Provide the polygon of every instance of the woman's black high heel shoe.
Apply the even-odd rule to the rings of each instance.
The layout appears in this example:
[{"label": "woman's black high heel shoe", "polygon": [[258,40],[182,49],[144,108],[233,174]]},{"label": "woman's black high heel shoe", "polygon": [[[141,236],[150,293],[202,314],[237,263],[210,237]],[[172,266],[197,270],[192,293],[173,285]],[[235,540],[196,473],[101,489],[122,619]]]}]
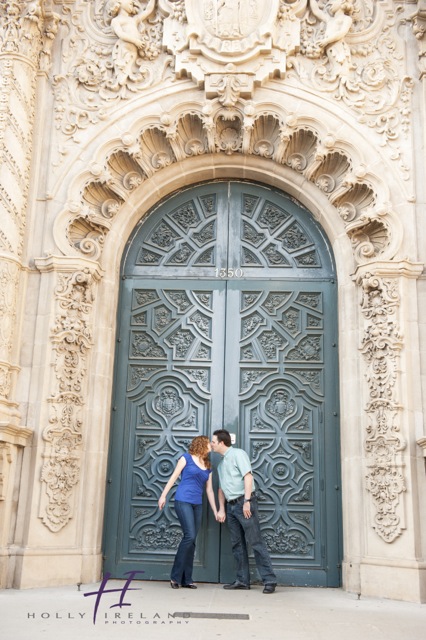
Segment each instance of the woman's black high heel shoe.
[{"label": "woman's black high heel shoe", "polygon": [[171,588],[173,589],[177,589],[179,588],[179,584],[176,582],[172,580],[171,579],[170,584]]}]

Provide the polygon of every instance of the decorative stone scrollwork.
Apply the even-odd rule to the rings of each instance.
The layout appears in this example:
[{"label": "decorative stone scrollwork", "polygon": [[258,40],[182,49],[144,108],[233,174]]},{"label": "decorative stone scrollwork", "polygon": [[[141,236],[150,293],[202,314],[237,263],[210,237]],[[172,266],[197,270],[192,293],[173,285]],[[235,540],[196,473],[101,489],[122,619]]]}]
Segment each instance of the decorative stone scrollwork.
[{"label": "decorative stone scrollwork", "polygon": [[13,1],[2,3],[0,10],[1,21],[0,36],[0,53],[21,54],[28,60],[46,70],[46,61],[50,62],[51,48],[58,29],[59,16],[53,12],[49,6],[51,2],[44,2],[40,0],[32,0],[28,2]]},{"label": "decorative stone scrollwork", "polygon": [[296,77],[316,90],[346,104],[351,110],[359,114],[364,122],[380,136],[382,145],[390,148],[393,156],[399,163],[402,176],[408,180],[408,168],[402,158],[402,153],[398,143],[401,134],[405,136],[410,122],[410,97],[413,85],[413,81],[402,67],[401,43],[397,37],[396,30],[398,15],[404,10],[400,5],[395,12],[371,0],[353,0],[323,1],[311,0],[301,26],[301,45],[299,55],[289,58],[289,65],[294,69],[288,73],[289,78]]},{"label": "decorative stone scrollwork", "polygon": [[57,286],[55,292],[57,307],[55,322],[51,336],[54,354],[55,389],[48,401],[50,406],[49,426],[44,429],[43,436],[45,443],[44,461],[40,477],[45,492],[42,497],[40,515],[42,521],[51,531],[56,532],[63,528],[73,516],[73,491],[79,480],[80,474],[80,459],[83,440],[83,424],[81,413],[84,403],[87,356],[92,344],[91,318],[94,299],[94,287],[97,276],[86,267],[70,274],[59,273]]},{"label": "decorative stone scrollwork", "polygon": [[400,432],[399,415],[402,407],[397,403],[398,357],[403,345],[402,338],[397,324],[394,319],[400,303],[397,279],[383,278],[367,272],[358,282],[362,288],[362,312],[368,323],[364,335],[361,350],[366,363],[366,377],[369,393],[369,400],[365,408],[368,418],[368,423],[365,444],[367,459],[366,487],[372,498],[375,513],[373,527],[378,535],[386,542],[392,542],[402,533],[404,526],[401,516],[401,499],[406,487],[403,465],[399,454],[407,446]]}]

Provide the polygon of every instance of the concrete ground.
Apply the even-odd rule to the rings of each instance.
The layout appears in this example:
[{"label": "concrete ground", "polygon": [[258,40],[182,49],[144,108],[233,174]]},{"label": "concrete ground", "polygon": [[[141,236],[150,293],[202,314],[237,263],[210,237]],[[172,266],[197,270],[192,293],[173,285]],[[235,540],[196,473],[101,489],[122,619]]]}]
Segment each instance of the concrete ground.
[{"label": "concrete ground", "polygon": [[102,584],[63,587],[0,591],[0,637],[4,640],[89,640],[93,639],[112,640],[161,640],[165,639],[184,640],[352,640],[426,640],[426,605],[362,597],[336,589],[281,587],[272,595],[263,595],[261,586],[253,585],[250,591],[226,591],[221,585],[199,584],[197,590],[184,589],[172,590],[168,583],[132,581],[124,591],[125,581],[111,580],[105,584],[102,594]]}]

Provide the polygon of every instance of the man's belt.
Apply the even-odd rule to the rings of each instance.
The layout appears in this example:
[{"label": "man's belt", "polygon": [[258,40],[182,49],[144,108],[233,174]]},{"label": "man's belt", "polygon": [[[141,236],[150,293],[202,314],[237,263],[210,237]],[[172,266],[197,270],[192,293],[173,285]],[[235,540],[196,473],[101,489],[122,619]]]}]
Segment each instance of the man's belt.
[{"label": "man's belt", "polygon": [[[234,499],[228,500],[226,500],[226,503],[232,505],[237,503],[241,501],[244,501],[245,497],[246,496],[242,495]],[[256,497],[256,495],[254,491],[249,498],[252,499]]]}]

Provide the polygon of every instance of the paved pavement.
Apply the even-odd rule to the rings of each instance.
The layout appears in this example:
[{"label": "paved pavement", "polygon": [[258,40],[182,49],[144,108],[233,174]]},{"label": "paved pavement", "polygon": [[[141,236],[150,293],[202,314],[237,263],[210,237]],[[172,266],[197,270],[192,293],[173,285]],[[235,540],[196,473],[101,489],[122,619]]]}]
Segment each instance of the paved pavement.
[{"label": "paved pavement", "polygon": [[161,640],[165,639],[184,640],[307,640],[426,640],[426,605],[362,597],[336,589],[324,589],[281,587],[272,595],[263,595],[261,586],[253,585],[250,591],[225,591],[221,585],[199,584],[197,590],[183,589],[171,590],[168,583],[132,581],[124,592],[125,581],[111,580],[104,585],[104,593],[99,595],[101,584],[64,587],[0,591],[0,637],[4,640],[96,640]]}]

